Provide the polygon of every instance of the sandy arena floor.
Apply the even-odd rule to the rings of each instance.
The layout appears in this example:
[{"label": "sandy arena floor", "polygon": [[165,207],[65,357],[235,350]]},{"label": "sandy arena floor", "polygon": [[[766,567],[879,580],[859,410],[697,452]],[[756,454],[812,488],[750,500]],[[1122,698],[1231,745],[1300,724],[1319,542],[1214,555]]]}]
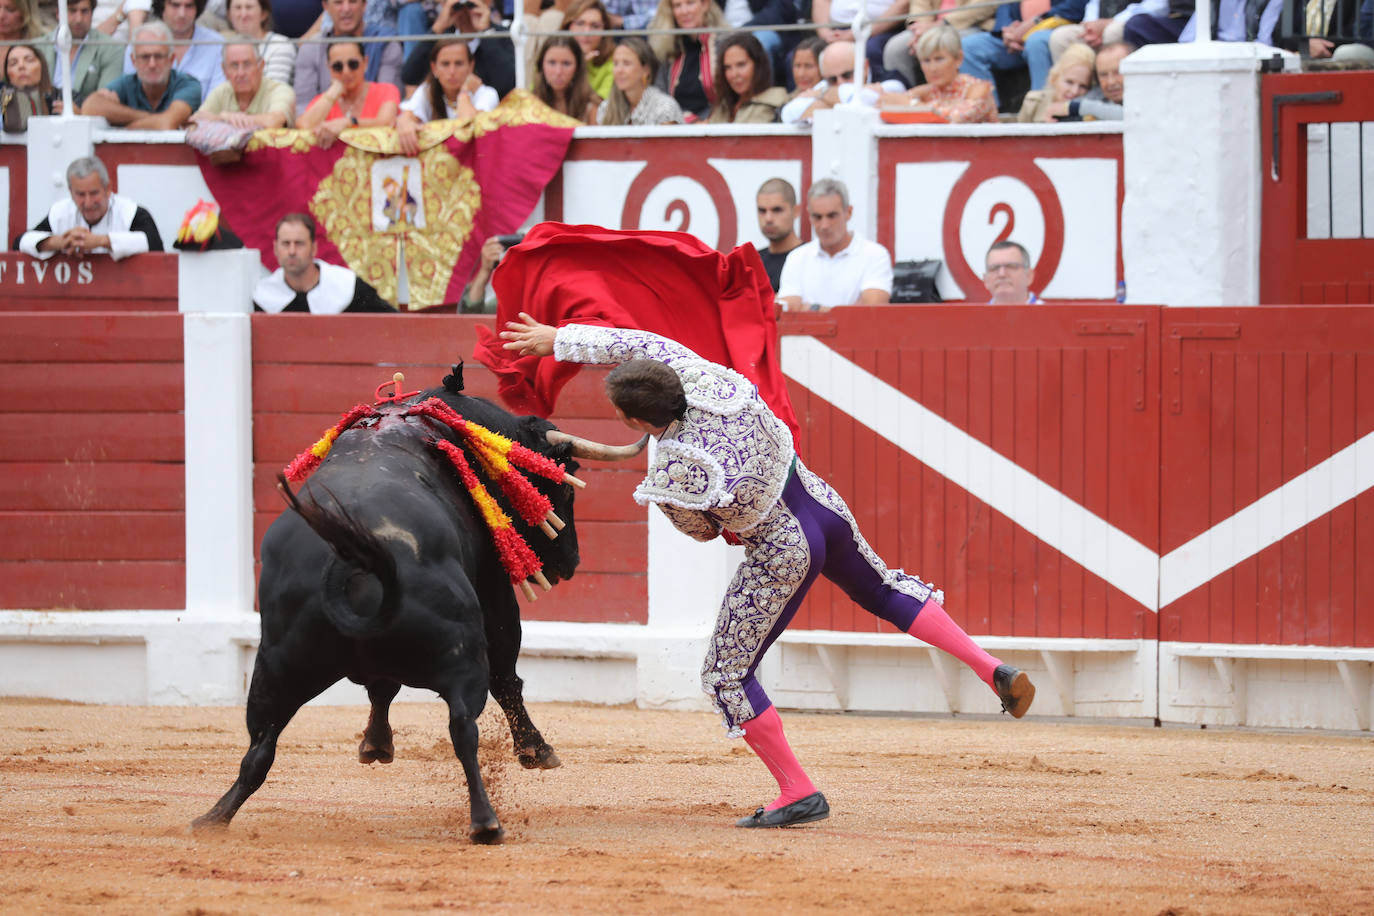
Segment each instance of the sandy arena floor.
[{"label": "sandy arena floor", "polygon": [[0,911],[22,913],[314,913],[489,909],[516,912],[726,912],[768,909],[787,912],[1130,913],[1374,913],[1374,737],[979,720],[788,714],[789,736],[833,806],[830,820],[783,831],[740,831],[733,820],[771,797],[768,774],[741,742],[728,742],[711,715],[558,704],[531,706],[531,714],[565,762],[557,771],[524,771],[512,760],[504,727],[489,708],[483,719],[483,772],[508,835],[504,846],[475,848],[466,841],[467,796],[438,703],[396,706],[396,760],[389,767],[355,762],[365,709],[308,708],[286,729],[269,779],[225,832],[192,835],[187,826],[232,783],[245,745],[242,710],[103,707],[0,699]]}]

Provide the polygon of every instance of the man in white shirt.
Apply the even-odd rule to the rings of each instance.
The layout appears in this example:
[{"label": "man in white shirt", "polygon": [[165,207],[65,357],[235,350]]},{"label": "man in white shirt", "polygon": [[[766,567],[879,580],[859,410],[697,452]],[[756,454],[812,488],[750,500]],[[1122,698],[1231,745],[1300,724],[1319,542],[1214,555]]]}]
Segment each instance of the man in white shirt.
[{"label": "man in white shirt", "polygon": [[336,314],[347,312],[395,312],[394,306],[382,300],[377,291],[348,268],[317,260],[316,226],[313,219],[305,213],[288,213],[279,220],[275,230],[274,253],[281,267],[257,283],[253,295],[254,309],[270,313],[297,312]]},{"label": "man in white shirt", "polygon": [[149,212],[132,201],[111,193],[108,171],[99,158],[88,157],[74,160],[66,169],[70,197],[56,202],[38,226],[22,235],[16,247],[30,256],[45,260],[60,252],[66,255],[81,256],[94,253],[109,253],[114,260],[149,251],[163,251],[163,245],[155,224]]},{"label": "man in white shirt", "polygon": [[787,310],[811,310],[840,305],[876,305],[889,303],[893,279],[892,261],[889,252],[879,244],[858,237],[847,227],[852,211],[846,186],[838,180],[826,178],[813,183],[807,194],[807,205],[814,239],[791,251],[783,267],[777,297]]},{"label": "man in white shirt", "polygon": [[984,281],[991,298],[989,304],[1005,305],[1038,304],[1040,299],[1029,288],[1033,273],[1030,257],[1025,247],[1009,239],[993,243],[986,256]]}]

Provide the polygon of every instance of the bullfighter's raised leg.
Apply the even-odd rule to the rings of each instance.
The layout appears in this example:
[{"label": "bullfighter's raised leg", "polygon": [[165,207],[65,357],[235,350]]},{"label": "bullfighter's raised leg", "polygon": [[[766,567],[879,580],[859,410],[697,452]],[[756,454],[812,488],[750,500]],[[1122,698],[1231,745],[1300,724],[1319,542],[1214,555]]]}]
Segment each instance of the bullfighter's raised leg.
[{"label": "bullfighter's raised leg", "polygon": [[521,629],[518,604],[513,593],[507,589],[507,597],[488,602],[484,607],[490,674],[490,691],[505,715],[512,735],[515,754],[522,767],[548,769],[559,767],[562,762],[529,717],[523,697],[523,682],[516,672],[516,665],[521,643]]},{"label": "bullfighter's raised leg", "polygon": [[367,682],[366,688],[371,705],[368,722],[358,751],[359,761],[365,764],[378,763],[389,764],[394,760],[393,732],[389,722],[389,707],[399,691],[401,684],[394,680],[378,679]]},{"label": "bullfighter's raised leg", "polygon": [[277,741],[282,731],[300,708],[339,679],[341,675],[316,669],[304,671],[296,668],[287,676],[271,662],[271,650],[259,649],[247,700],[246,717],[250,746],[242,760],[238,779],[209,812],[192,822],[192,829],[200,829],[227,826],[239,808],[263,783],[274,761]]}]

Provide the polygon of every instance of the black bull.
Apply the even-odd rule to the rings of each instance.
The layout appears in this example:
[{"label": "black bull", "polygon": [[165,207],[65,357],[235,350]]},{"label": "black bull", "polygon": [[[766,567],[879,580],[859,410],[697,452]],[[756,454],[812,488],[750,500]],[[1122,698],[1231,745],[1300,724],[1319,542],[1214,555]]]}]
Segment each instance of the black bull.
[{"label": "black bull", "polygon": [[[233,787],[193,827],[226,826],[246,799],[262,785],[273,762],[279,735],[301,706],[344,677],[365,686],[372,706],[359,751],[359,761],[389,763],[394,755],[388,708],[402,685],[435,691],[449,706],[449,733],[469,786],[472,841],[498,843],[504,833],[483,785],[478,763],[478,718],[490,691],[507,717],[518,761],[527,768],[559,766],[559,759],[527,715],[516,664],[522,638],[518,602],[486,525],[448,461],[431,443],[440,436],[456,441],[451,431],[425,418],[389,416],[376,423],[344,432],[296,498],[281,480],[290,505],[262,538],[259,592],[261,638],[245,707],[250,744]],[[426,391],[413,401],[436,396],[462,415],[576,471],[572,455],[614,459],[627,457],[638,449],[608,450],[582,440],[548,442],[553,423],[534,417],[515,417],[490,402],[461,395],[461,371],[457,366],[443,388]],[[506,507],[506,512],[537,555],[551,584],[572,576],[579,562],[573,511],[573,487],[528,475],[566,525],[553,540]]]}]

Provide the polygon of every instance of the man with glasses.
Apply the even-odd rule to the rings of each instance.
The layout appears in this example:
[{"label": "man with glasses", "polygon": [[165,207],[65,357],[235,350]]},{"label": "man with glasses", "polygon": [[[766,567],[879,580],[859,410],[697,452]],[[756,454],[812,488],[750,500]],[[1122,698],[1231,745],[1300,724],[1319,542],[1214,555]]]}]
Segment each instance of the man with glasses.
[{"label": "man with glasses", "polygon": [[[222,36],[197,22],[197,17],[204,11],[207,0],[155,0],[152,4],[152,16],[160,20],[170,29],[174,43],[169,47],[173,67],[199,81],[203,93],[208,93],[225,80],[220,64]],[[135,72],[132,50],[125,56],[124,71],[128,75]]]},{"label": "man with glasses", "polygon": [[225,44],[222,65],[227,80],[211,91],[192,119],[197,122],[223,121],[234,127],[255,129],[289,127],[294,122],[295,106],[294,93],[290,86],[264,77],[264,64],[257,44],[245,42]]},{"label": "man with glasses", "polygon": [[[326,42],[303,42],[298,51],[294,81],[297,118],[303,113],[310,102],[329,88],[333,77],[329,65]],[[321,37],[383,37],[396,34],[395,29],[384,24],[369,25],[364,22],[365,0],[323,0],[323,8],[333,24],[321,33]],[[404,57],[401,43],[397,41],[361,42],[366,60],[365,81],[390,84],[402,91],[401,73]]]},{"label": "man with glasses", "polygon": [[1023,245],[1010,240],[994,242],[987,253],[984,281],[991,298],[989,304],[1003,305],[1038,304],[1040,300],[1029,288],[1033,273],[1029,254]]},{"label": "man with glasses", "polygon": [[131,44],[135,73],[125,74],[91,95],[81,107],[80,114],[104,118],[112,125],[135,129],[172,130],[182,128],[202,101],[202,85],[197,79],[174,68],[170,46],[173,39],[170,29],[160,21],[151,21],[135,29]]}]

